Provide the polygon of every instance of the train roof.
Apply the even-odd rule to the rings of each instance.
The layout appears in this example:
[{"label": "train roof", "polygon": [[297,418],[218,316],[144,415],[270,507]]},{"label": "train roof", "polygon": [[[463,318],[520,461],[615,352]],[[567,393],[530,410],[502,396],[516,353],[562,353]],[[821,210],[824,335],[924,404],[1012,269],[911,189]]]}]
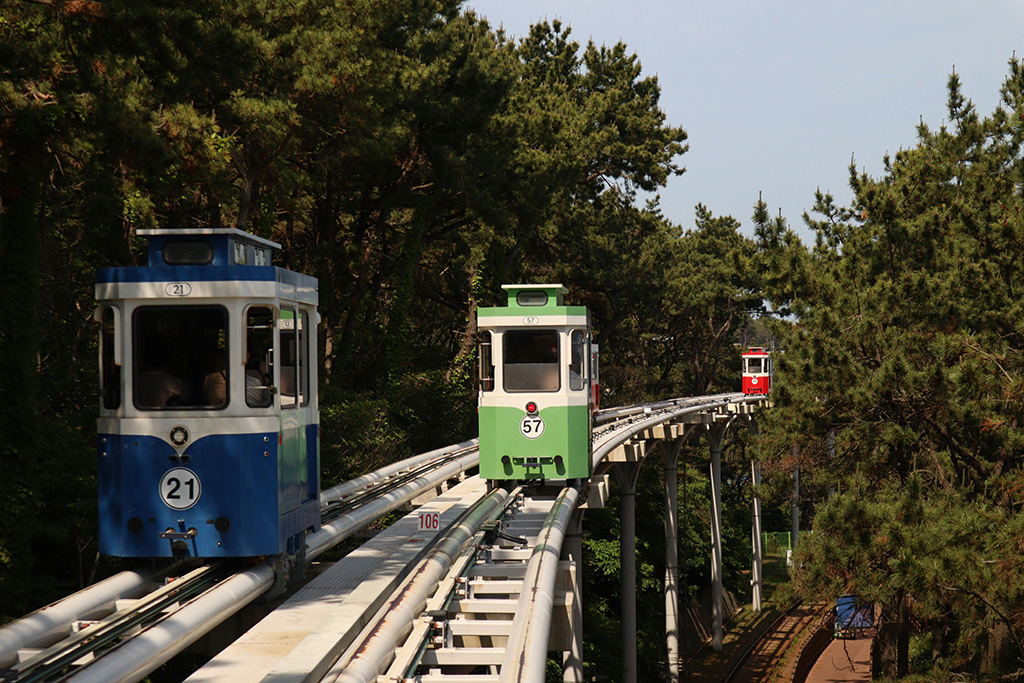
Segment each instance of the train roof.
[{"label": "train roof", "polygon": [[242,296],[281,297],[317,304],[317,280],[310,276],[271,265],[272,252],[282,245],[235,228],[164,228],[139,230],[137,234],[149,240],[148,262],[146,266],[101,268],[96,271],[96,299],[143,298],[162,298],[164,293],[168,296],[197,297]]},{"label": "train roof", "polygon": [[560,306],[564,305],[564,295],[568,293],[568,289],[560,284],[516,284],[512,285],[502,285],[502,289],[506,291],[508,297],[507,306],[527,305],[551,305]]},{"label": "train roof", "polygon": [[506,306],[477,307],[478,327],[498,327],[522,325],[527,318],[532,321],[542,319],[545,324],[572,325],[589,325],[589,313],[585,306],[568,306],[564,304],[564,297],[568,290],[562,284],[516,284],[501,286],[507,294]]}]

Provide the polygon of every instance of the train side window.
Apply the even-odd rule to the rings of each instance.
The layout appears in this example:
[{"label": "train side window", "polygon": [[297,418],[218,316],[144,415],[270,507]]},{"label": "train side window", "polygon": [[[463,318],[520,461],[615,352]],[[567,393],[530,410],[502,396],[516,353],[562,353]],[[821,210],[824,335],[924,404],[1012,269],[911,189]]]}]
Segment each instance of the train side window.
[{"label": "train side window", "polygon": [[250,306],[246,313],[246,345],[243,351],[243,357],[245,373],[245,394],[246,406],[254,408],[263,408],[271,406],[273,401],[273,352],[274,310],[267,306]]},{"label": "train side window", "polygon": [[145,306],[136,310],[133,317],[133,394],[136,407],[143,410],[154,410],[167,408],[188,409],[218,409],[226,406],[228,398],[227,344],[228,340],[227,310],[222,306]]},{"label": "train side window", "polygon": [[600,355],[598,345],[594,344],[591,344],[591,371],[590,375],[592,384],[597,384],[600,380]]},{"label": "train side window", "polygon": [[489,331],[483,331],[478,334],[479,367],[478,378],[481,391],[489,392],[494,390],[494,369],[492,351],[492,333]]},{"label": "train side window", "polygon": [[112,307],[105,307],[100,314],[100,355],[101,393],[102,407],[106,409],[118,409],[121,404],[121,363],[119,338],[120,330],[120,321],[119,310]]},{"label": "train side window", "polygon": [[584,330],[573,330],[570,335],[569,389],[575,391],[585,390],[586,386],[586,378],[588,354],[586,352],[586,346],[587,335]]},{"label": "train side window", "polygon": [[281,404],[282,408],[296,408],[297,384],[297,350],[295,309],[289,308],[282,308],[278,324],[280,331],[280,378]]},{"label": "train side window", "polygon": [[537,391],[552,392],[560,390],[559,335],[557,330],[526,330],[504,332],[503,337],[503,385],[505,390],[511,392]]},{"label": "train side window", "polygon": [[305,310],[299,310],[297,334],[298,340],[298,384],[299,392],[298,401],[300,405],[307,406],[310,400],[309,379],[309,366],[310,362],[309,343],[309,313]]},{"label": "train side window", "polygon": [[281,351],[281,404],[285,409],[309,404],[309,315],[307,311],[302,311],[292,308],[286,308],[281,311],[279,323]]}]

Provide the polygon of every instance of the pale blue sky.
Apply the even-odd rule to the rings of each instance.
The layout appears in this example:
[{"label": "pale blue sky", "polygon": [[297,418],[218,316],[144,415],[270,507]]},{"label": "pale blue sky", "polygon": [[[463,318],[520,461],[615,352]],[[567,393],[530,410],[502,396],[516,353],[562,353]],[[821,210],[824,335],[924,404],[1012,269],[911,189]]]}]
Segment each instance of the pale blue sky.
[{"label": "pale blue sky", "polygon": [[873,176],[882,173],[882,155],[915,145],[915,128],[921,117],[934,128],[945,122],[946,82],[955,65],[965,92],[984,116],[994,110],[1012,53],[1024,58],[1024,0],[704,0],[467,0],[466,5],[511,36],[522,37],[536,21],[557,19],[572,27],[572,37],[580,43],[614,44],[620,40],[639,56],[645,75],[658,75],[667,122],[685,127],[691,150],[680,159],[687,170],[660,192],[663,212],[671,221],[692,228],[695,204],[702,202],[716,215],[733,215],[750,235],[752,206],[761,191],[774,217],[780,211],[807,242],[812,240],[800,216],[812,207],[815,188],[830,192],[843,205],[852,198],[847,183],[850,159]]}]

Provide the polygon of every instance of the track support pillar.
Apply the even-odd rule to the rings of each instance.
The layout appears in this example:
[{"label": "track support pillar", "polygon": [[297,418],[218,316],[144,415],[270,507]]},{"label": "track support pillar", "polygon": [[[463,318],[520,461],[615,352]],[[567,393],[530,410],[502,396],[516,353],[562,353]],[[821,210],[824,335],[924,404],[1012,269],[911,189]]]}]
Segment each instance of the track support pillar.
[{"label": "track support pillar", "polygon": [[622,678],[623,683],[637,683],[637,626],[636,603],[636,533],[635,504],[636,482],[640,467],[640,462],[615,465],[615,472],[620,488],[620,539],[622,658],[623,673]]},{"label": "track support pillar", "polygon": [[575,562],[576,568],[574,576],[571,622],[572,632],[571,649],[563,654],[563,683],[583,683],[583,622],[582,599],[582,527],[584,510],[576,509],[572,516],[563,541],[563,559]]},{"label": "track support pillar", "polygon": [[680,679],[679,654],[680,621],[679,608],[678,533],[678,457],[683,439],[659,442],[664,459],[665,527],[665,578],[664,585],[666,641],[667,653],[667,682],[678,683]]},{"label": "track support pillar", "polygon": [[721,651],[723,646],[724,615],[723,610],[723,579],[721,517],[721,442],[726,428],[716,426],[709,429],[708,434],[711,455],[710,464],[711,491],[712,495],[711,536],[712,612],[712,646],[714,651]]}]

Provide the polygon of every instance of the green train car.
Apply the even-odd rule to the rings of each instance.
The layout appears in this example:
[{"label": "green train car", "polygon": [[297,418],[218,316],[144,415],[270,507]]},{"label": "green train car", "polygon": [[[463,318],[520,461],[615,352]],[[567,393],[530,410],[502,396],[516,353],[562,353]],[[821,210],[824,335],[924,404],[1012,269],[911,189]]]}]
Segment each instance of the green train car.
[{"label": "green train car", "polygon": [[507,306],[477,308],[479,338],[479,427],[480,475],[489,480],[560,480],[590,477],[591,468],[592,424],[596,392],[596,346],[592,350],[589,312],[586,307],[564,305],[567,289],[559,284],[505,285]]}]

